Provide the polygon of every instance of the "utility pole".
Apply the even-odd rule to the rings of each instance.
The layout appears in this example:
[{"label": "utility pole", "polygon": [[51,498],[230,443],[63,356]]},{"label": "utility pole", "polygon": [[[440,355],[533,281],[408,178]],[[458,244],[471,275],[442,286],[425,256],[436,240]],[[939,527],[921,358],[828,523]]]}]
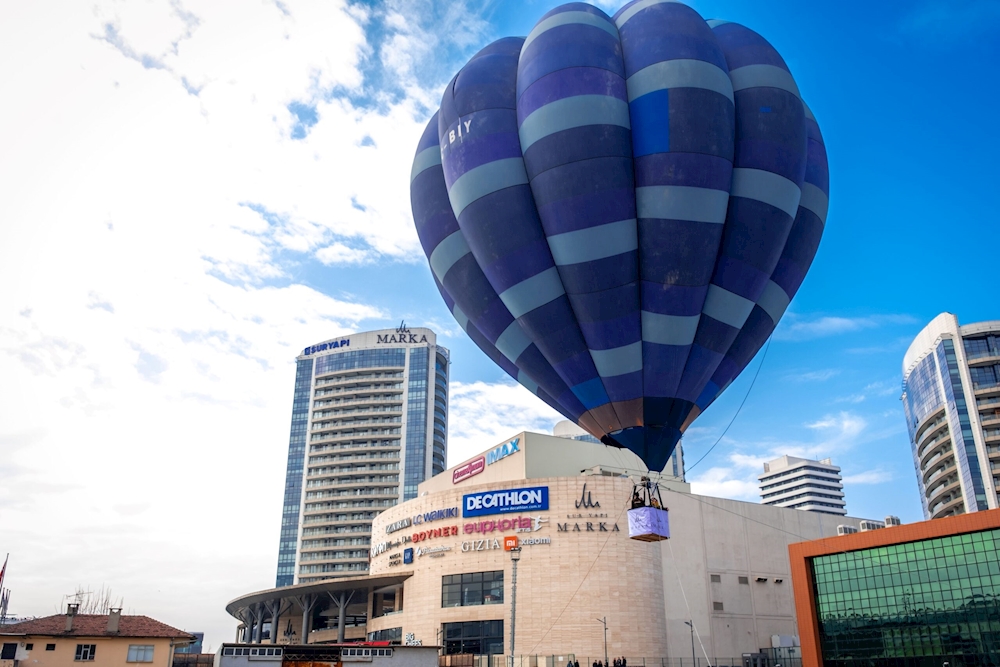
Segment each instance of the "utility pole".
[{"label": "utility pole", "polygon": [[691,629],[691,637],[692,659],[692,667],[696,667],[697,660],[696,657],[694,638],[694,632],[693,619],[689,621],[684,621],[685,625],[688,625]]},{"label": "utility pole", "polygon": [[517,565],[520,558],[521,547],[514,547],[510,549],[512,565],[511,617],[510,646],[510,667],[514,667],[515,643],[516,613],[516,587]]},{"label": "utility pole", "polygon": [[596,620],[604,625],[604,649],[605,657],[604,666],[608,667],[609,661],[607,646],[607,632],[608,630],[605,616],[600,619],[594,619]]}]

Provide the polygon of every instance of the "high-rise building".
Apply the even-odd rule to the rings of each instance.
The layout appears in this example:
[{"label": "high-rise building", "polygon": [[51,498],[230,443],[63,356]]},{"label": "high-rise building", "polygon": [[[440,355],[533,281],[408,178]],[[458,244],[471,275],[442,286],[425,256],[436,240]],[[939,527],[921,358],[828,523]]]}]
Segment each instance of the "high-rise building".
[{"label": "high-rise building", "polygon": [[764,473],[758,476],[762,504],[829,514],[847,515],[840,467],[833,465],[830,459],[814,460],[794,457],[785,455],[764,464]]},{"label": "high-rise building", "polygon": [[903,404],[925,518],[937,518],[999,507],[997,491],[1000,486],[1000,321],[990,321],[960,326],[955,315],[944,312],[932,320],[916,337],[905,354],[903,362]]},{"label": "high-rise building", "polygon": [[[562,420],[553,426],[553,435],[557,437],[600,444],[598,439],[570,420]],[[661,473],[684,482],[684,468],[682,443],[678,442]]]},{"label": "high-rise building", "polygon": [[409,329],[402,323],[399,328],[338,337],[306,348],[297,360],[276,581],[278,587],[367,571],[372,519],[385,509],[417,496],[417,484],[446,469],[449,360],[449,350],[436,344],[435,332],[422,328]]}]

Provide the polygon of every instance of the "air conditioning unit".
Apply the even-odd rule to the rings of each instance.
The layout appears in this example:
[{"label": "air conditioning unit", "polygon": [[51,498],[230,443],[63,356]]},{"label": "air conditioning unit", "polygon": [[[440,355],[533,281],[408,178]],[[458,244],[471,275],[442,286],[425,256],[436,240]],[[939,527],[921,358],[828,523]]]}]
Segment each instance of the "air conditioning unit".
[{"label": "air conditioning unit", "polygon": [[859,522],[861,532],[865,532],[880,529],[885,528],[885,524],[883,522],[871,520],[863,520]]},{"label": "air conditioning unit", "polygon": [[847,525],[837,525],[837,532],[838,536],[853,534],[858,532],[858,529],[853,526]]}]

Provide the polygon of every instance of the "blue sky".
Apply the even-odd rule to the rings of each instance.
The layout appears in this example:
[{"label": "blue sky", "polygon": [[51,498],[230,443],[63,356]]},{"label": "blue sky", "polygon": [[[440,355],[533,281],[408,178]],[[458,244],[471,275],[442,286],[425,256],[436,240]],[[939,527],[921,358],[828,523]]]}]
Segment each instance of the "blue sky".
[{"label": "blue sky", "polygon": [[[458,330],[434,288],[409,215],[408,178],[415,144],[448,79],[470,55],[495,38],[526,32],[555,2],[401,0],[350,4],[304,0],[239,4],[160,0],[138,3],[64,1],[57,10],[31,2],[0,7],[0,84],[17,103],[0,107],[0,281],[0,473],[0,551],[11,551],[12,612],[53,614],[78,585],[95,589],[106,583],[129,609],[192,630],[206,630],[211,644],[230,637],[234,623],[223,611],[225,600],[273,582],[295,354],[306,345],[349,332],[407,323],[434,327],[452,352],[451,464],[521,429],[550,430],[556,414],[510,381]],[[932,317],[947,309],[965,323],[1000,317],[993,291],[996,86],[998,3],[705,2],[692,3],[701,15],[741,22],[766,36],[784,56],[823,131],[831,163],[831,204],[826,233],[811,271],[776,333],[752,392],[746,393],[760,357],[689,430],[684,443],[692,463],[716,441],[746,396],[744,408],[716,449],[689,475],[697,492],[753,500],[761,461],[785,453],[829,456],[845,470],[848,510],[854,516],[921,518],[899,397],[901,358],[910,340]],[[220,545],[218,550],[190,550],[176,535]]]}]

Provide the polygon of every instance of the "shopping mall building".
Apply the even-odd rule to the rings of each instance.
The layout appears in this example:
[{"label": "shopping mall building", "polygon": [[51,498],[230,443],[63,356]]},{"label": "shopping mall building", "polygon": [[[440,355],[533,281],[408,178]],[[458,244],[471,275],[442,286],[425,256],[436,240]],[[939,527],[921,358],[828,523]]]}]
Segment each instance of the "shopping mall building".
[{"label": "shopping mall building", "polygon": [[[603,618],[607,624],[607,655],[634,658],[691,657],[693,644],[699,658],[732,658],[780,643],[797,644],[797,629],[791,583],[788,544],[837,535],[839,525],[860,527],[859,519],[694,495],[677,477],[656,476],[669,514],[671,539],[654,543],[629,539],[627,514],[634,486],[646,469],[632,453],[589,442],[522,432],[420,484],[417,497],[383,511],[373,521],[368,575],[330,579],[247,594],[229,603],[226,610],[240,621],[243,640],[293,643],[363,639],[442,645],[445,653],[510,654],[510,629],[515,625],[515,655],[574,656],[589,663],[605,656]],[[512,619],[512,557],[503,547],[506,537],[517,537],[521,548],[516,577],[516,617]]]}]

